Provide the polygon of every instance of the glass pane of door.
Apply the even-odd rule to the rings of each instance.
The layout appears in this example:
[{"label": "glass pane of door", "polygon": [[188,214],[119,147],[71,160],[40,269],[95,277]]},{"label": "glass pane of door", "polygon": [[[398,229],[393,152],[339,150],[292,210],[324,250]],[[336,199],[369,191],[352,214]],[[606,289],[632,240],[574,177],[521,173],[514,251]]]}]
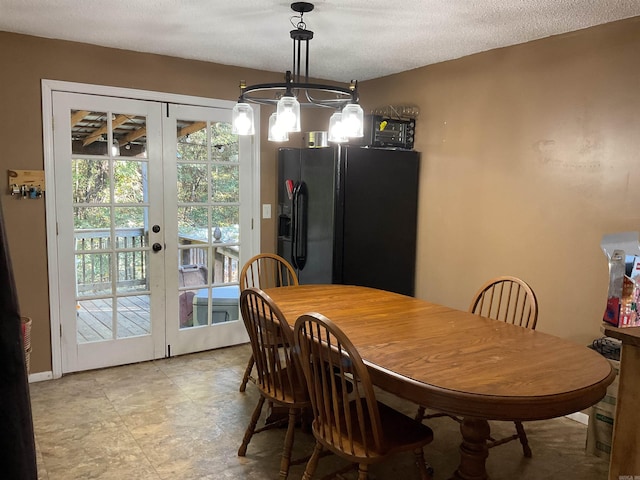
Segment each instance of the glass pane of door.
[{"label": "glass pane of door", "polygon": [[148,271],[148,167],[145,116],[112,112],[98,112],[71,110],[74,231],[76,267],[77,341],[83,343],[151,334]]},{"label": "glass pane of door", "polygon": [[230,134],[230,123],[205,121],[190,121],[178,119],[176,123],[177,138],[176,151],[178,234],[178,285],[180,328],[190,328],[238,320],[238,269],[240,244],[239,225],[239,162],[237,137]]}]

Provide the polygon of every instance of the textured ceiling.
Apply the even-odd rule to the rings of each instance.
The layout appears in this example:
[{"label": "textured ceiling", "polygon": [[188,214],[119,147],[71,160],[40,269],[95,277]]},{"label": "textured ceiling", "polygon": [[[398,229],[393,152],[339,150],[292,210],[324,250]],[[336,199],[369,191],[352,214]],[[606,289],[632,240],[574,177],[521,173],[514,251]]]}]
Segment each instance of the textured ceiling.
[{"label": "textured ceiling", "polygon": [[[352,79],[366,80],[483,51],[577,30],[604,23],[640,15],[640,0],[316,0],[314,10],[304,17],[308,29],[316,32],[310,48],[310,76],[346,82]],[[292,47],[289,32],[292,28],[290,2],[275,0],[0,0],[0,30],[132,50],[280,72],[291,68]]]}]

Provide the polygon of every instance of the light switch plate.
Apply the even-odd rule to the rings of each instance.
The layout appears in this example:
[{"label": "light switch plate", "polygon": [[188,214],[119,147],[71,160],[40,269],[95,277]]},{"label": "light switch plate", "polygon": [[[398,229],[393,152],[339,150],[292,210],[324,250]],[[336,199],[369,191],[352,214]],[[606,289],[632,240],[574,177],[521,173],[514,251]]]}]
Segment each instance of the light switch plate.
[{"label": "light switch plate", "polygon": [[262,207],[262,218],[265,219],[270,219],[271,217],[271,204],[263,204]]}]

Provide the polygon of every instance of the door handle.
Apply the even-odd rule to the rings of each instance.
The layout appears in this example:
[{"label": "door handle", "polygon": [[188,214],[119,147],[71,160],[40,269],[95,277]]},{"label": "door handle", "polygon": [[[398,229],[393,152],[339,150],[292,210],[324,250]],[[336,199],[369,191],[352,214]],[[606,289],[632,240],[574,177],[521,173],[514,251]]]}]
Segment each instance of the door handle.
[{"label": "door handle", "polygon": [[154,243],[152,246],[152,248],[154,252],[158,252],[162,250],[163,246],[159,243]]},{"label": "door handle", "polygon": [[307,236],[308,192],[305,182],[299,182],[294,189],[293,196],[292,228],[293,232],[292,251],[292,263],[298,270],[303,270],[307,259]]}]

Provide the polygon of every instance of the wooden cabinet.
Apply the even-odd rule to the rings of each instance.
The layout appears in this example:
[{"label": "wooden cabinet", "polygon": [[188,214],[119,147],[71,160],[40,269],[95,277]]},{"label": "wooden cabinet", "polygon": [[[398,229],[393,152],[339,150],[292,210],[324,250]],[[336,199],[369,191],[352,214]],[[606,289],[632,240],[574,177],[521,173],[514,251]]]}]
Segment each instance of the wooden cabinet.
[{"label": "wooden cabinet", "polygon": [[622,349],[618,396],[614,424],[611,458],[609,472],[609,480],[617,480],[627,478],[637,478],[640,474],[640,421],[640,327],[618,328],[605,326],[605,335],[622,340]]}]

